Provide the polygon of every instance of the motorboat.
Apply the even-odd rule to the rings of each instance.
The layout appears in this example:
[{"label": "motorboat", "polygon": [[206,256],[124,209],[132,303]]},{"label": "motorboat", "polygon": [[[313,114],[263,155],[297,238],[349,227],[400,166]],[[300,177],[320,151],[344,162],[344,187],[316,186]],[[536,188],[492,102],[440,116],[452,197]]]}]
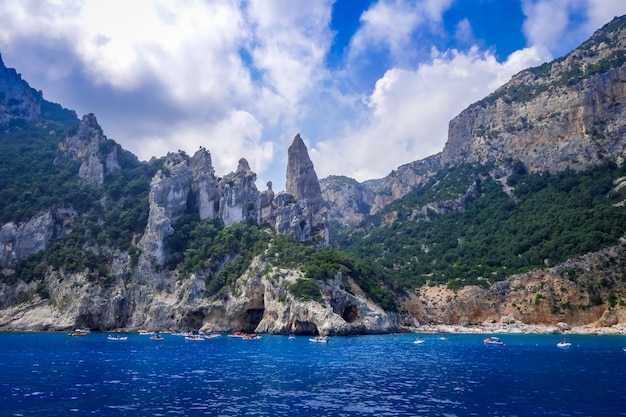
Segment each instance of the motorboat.
[{"label": "motorboat", "polygon": [[81,329],[77,329],[67,334],[70,336],[76,337],[79,336],[86,336],[89,332],[86,331]]},{"label": "motorboat", "polygon": [[557,342],[557,347],[562,349],[566,349],[571,347],[573,345],[568,340],[564,339],[563,340],[558,343]]},{"label": "motorboat", "polygon": [[498,337],[492,336],[483,340],[484,344],[487,346],[505,346],[505,343]]},{"label": "motorboat", "polygon": [[127,336],[122,336],[118,335],[112,336],[114,335],[110,335],[106,338],[109,340],[116,341],[123,341],[127,340]]},{"label": "motorboat", "polygon": [[418,339],[415,339],[413,343],[416,344],[421,344],[425,343],[425,340],[421,338],[416,338]]},{"label": "motorboat", "polygon": [[256,334],[246,334],[241,338],[244,340],[252,341],[256,340],[260,340],[261,338],[262,337]]},{"label": "motorboat", "polygon": [[200,335],[188,335],[190,336],[185,336],[185,340],[196,341],[203,341],[205,340],[204,336]]},{"label": "motorboat", "polygon": [[309,339],[309,341],[317,343],[328,343],[329,339],[329,337],[327,336],[316,336],[314,337]]},{"label": "motorboat", "polygon": [[295,334],[289,334],[288,337],[289,340],[295,339],[296,338]]},{"label": "motorboat", "polygon": [[156,333],[150,336],[150,340],[159,341],[163,340],[164,338],[160,334]]}]

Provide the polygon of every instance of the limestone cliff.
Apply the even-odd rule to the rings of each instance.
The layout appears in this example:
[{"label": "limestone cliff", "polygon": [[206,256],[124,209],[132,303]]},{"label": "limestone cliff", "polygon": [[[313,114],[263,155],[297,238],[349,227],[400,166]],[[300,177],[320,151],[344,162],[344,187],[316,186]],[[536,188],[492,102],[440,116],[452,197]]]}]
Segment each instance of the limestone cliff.
[{"label": "limestone cliff", "polygon": [[[45,280],[56,305],[52,305],[36,295],[34,283],[10,287],[0,283],[0,329],[66,330],[85,326],[95,330],[108,330],[122,328],[129,330],[150,329],[199,330],[230,332],[237,331],[279,334],[321,334],[340,335],[395,332],[404,330],[398,323],[398,315],[384,311],[365,297],[359,287],[348,277],[337,276],[332,280],[318,283],[323,295],[323,302],[296,300],[285,287],[303,277],[300,271],[268,268],[257,258],[236,283],[238,295],[229,295],[212,301],[202,297],[205,282],[193,276],[178,281],[175,286],[157,288],[151,279],[141,285],[130,285],[119,279],[109,289],[90,282],[86,274],[70,274],[52,273]],[[21,304],[7,305],[7,300],[18,292],[26,296]]]},{"label": "limestone cliff", "polygon": [[467,108],[450,122],[448,139],[442,154],[442,163],[455,165],[468,162],[497,163],[510,159],[522,161],[529,170],[556,172],[567,168],[580,169],[599,162],[608,157],[622,156],[626,149],[624,138],[626,131],[626,65],[624,56],[626,48],[626,17],[621,17],[606,25],[578,48],[562,58],[535,68],[522,71],[491,95]]},{"label": "limestone cliff", "polygon": [[335,222],[341,226],[355,226],[362,222],[370,213],[375,197],[375,193],[364,185],[351,178],[340,176],[332,176],[319,180],[323,198],[327,205],[328,209],[328,219]]}]

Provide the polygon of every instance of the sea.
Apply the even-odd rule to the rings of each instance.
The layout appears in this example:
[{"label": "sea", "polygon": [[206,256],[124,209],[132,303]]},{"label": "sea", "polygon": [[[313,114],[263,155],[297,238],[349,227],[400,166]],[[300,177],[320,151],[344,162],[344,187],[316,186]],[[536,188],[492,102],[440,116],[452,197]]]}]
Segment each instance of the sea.
[{"label": "sea", "polygon": [[[124,334],[127,340],[108,340],[109,333],[93,332],[81,337],[70,337],[66,333],[0,332],[0,416],[418,416],[626,416],[626,336],[568,335],[572,348],[562,350],[556,346],[562,335],[499,335],[506,346],[485,346],[481,334],[413,334],[331,337],[328,343],[314,343],[306,336],[295,337],[263,335],[258,341],[224,336],[194,342],[168,333],[161,342],[136,333]],[[420,344],[413,343],[419,337],[425,341]]]}]

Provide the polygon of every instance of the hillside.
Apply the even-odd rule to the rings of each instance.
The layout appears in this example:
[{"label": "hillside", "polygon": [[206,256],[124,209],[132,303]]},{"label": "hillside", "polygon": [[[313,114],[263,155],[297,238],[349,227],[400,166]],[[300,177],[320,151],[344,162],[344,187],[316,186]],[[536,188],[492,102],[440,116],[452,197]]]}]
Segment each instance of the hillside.
[{"label": "hillside", "polygon": [[0,329],[62,330],[85,326],[96,330],[152,328],[315,334],[352,334],[398,332],[433,325],[457,326],[456,331],[501,330],[529,331],[531,325],[548,326],[560,332],[572,325],[586,331],[621,332],[626,331],[626,209],[624,205],[626,97],[626,16],[613,20],[566,57],[521,72],[493,94],[467,108],[451,121],[448,142],[441,153],[400,167],[384,179],[363,184],[339,175],[319,181],[301,136],[297,134],[287,152],[287,192],[274,194],[270,182],[263,192],[256,188],[256,175],[242,158],[234,171],[220,178],[215,175],[210,153],[202,147],[192,156],[180,151],[143,163],[106,136],[92,113],[77,120],[73,113],[46,101],[13,70],[0,65],[0,87],[6,100],[0,104],[0,174],[5,178],[0,187]]}]

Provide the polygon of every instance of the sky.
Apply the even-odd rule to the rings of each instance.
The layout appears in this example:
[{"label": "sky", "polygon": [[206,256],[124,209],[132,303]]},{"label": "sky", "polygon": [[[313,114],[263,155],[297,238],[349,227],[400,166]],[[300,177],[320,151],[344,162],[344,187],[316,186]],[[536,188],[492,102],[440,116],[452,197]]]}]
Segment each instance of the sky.
[{"label": "sky", "polygon": [[43,92],[44,98],[76,111],[79,116],[94,113],[106,136],[144,160],[182,150],[192,156],[201,146],[209,150],[218,177],[236,170],[240,158],[246,158],[257,177],[257,187],[262,191],[270,180],[276,193],[284,189],[288,147],[298,133],[304,139],[319,178],[341,174],[361,181],[384,177],[399,166],[441,152],[446,142],[449,121],[472,103],[485,97],[520,71],[567,54],[614,17],[626,14],[626,1],[618,0],[188,0],[179,3],[169,0],[17,0],[0,2],[0,53],[6,66],[17,70],[32,87]]}]

